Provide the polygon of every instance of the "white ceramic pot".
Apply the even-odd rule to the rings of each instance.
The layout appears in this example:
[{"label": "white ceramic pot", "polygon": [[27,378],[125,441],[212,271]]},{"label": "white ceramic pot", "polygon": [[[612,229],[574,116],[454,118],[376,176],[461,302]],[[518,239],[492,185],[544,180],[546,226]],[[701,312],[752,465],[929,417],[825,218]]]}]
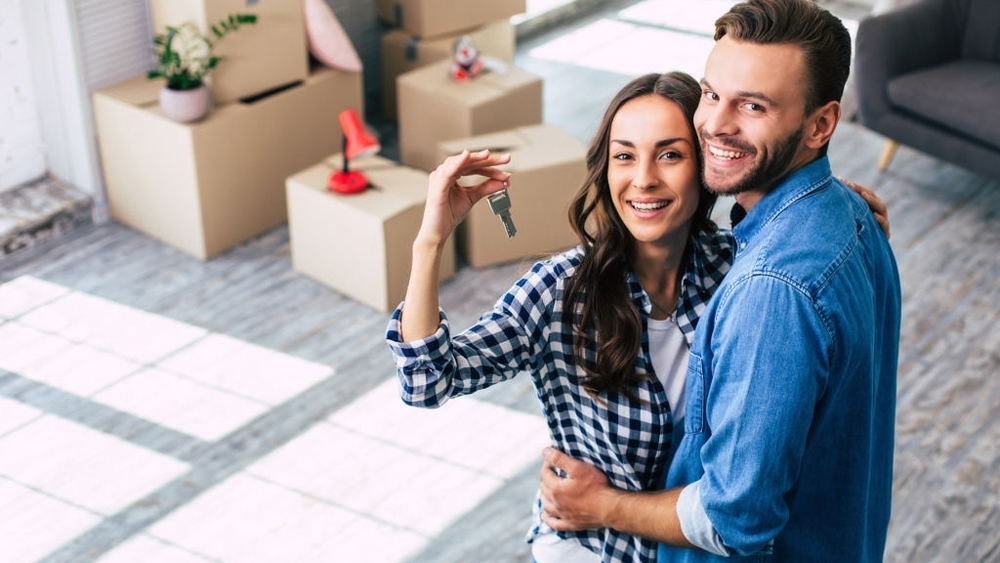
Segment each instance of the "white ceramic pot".
[{"label": "white ceramic pot", "polygon": [[195,122],[205,117],[211,109],[211,93],[207,86],[203,84],[197,88],[189,90],[173,90],[165,87],[160,91],[159,98],[160,107],[167,116],[176,121],[184,123]]}]

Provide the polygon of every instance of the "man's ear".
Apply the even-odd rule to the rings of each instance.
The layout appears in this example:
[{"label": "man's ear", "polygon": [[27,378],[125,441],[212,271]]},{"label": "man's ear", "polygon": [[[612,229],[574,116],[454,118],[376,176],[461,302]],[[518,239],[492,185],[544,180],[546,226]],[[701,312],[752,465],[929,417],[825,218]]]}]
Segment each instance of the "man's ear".
[{"label": "man's ear", "polygon": [[830,140],[841,117],[841,106],[839,102],[835,101],[831,101],[817,109],[807,118],[804,143],[810,148],[818,150],[827,144]]}]

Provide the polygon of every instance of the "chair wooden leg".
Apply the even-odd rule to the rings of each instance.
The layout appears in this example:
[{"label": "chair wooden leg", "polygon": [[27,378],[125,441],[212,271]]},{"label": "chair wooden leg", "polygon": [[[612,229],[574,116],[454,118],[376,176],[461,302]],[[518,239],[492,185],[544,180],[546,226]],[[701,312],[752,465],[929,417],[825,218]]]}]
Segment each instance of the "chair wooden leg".
[{"label": "chair wooden leg", "polygon": [[877,167],[880,172],[884,171],[888,166],[892,159],[898,147],[898,142],[889,139],[886,144],[879,159]]}]

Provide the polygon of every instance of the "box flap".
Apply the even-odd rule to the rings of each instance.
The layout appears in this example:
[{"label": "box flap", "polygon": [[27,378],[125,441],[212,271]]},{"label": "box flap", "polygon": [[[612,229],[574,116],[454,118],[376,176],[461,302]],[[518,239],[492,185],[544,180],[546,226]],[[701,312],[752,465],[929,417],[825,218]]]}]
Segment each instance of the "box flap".
[{"label": "box flap", "polygon": [[578,140],[557,126],[549,124],[522,127],[518,130],[532,148],[520,151],[517,156],[520,166],[527,168],[538,166],[548,166],[562,162],[585,161],[586,157],[586,147]]},{"label": "box flap", "polygon": [[461,153],[465,148],[473,152],[485,149],[501,153],[513,153],[531,145],[531,140],[524,135],[519,128],[501,132],[450,140],[440,143],[439,148],[442,153],[442,158],[446,155],[453,155]]},{"label": "box flap", "polygon": [[150,80],[143,74],[99,90],[95,93],[107,96],[135,106],[148,107],[158,104],[159,91],[164,87],[165,80],[161,79]]},{"label": "box flap", "polygon": [[490,101],[502,96],[507,92],[541,80],[540,77],[509,64],[506,73],[487,71],[472,79],[464,81],[452,80],[449,76],[451,61],[445,60],[433,63],[401,75],[398,80],[435,95],[448,97],[465,103],[471,102],[476,105]]},{"label": "box flap", "polygon": [[513,171],[547,167],[567,162],[585,161],[586,147],[579,141],[555,125],[549,124],[542,124],[516,128],[505,131],[445,141],[439,144],[439,152],[445,155],[457,154],[466,148],[474,151],[488,148],[496,152],[506,152],[511,154],[511,164],[503,168]]}]

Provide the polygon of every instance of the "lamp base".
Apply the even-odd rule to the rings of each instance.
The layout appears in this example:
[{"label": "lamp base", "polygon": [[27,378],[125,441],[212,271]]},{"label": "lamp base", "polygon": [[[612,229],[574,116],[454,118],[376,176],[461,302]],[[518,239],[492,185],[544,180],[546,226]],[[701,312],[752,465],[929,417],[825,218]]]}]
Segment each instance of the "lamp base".
[{"label": "lamp base", "polygon": [[362,172],[350,170],[346,172],[339,170],[330,174],[328,181],[328,188],[332,191],[343,194],[354,194],[362,192],[367,188],[369,183],[367,178]]}]

